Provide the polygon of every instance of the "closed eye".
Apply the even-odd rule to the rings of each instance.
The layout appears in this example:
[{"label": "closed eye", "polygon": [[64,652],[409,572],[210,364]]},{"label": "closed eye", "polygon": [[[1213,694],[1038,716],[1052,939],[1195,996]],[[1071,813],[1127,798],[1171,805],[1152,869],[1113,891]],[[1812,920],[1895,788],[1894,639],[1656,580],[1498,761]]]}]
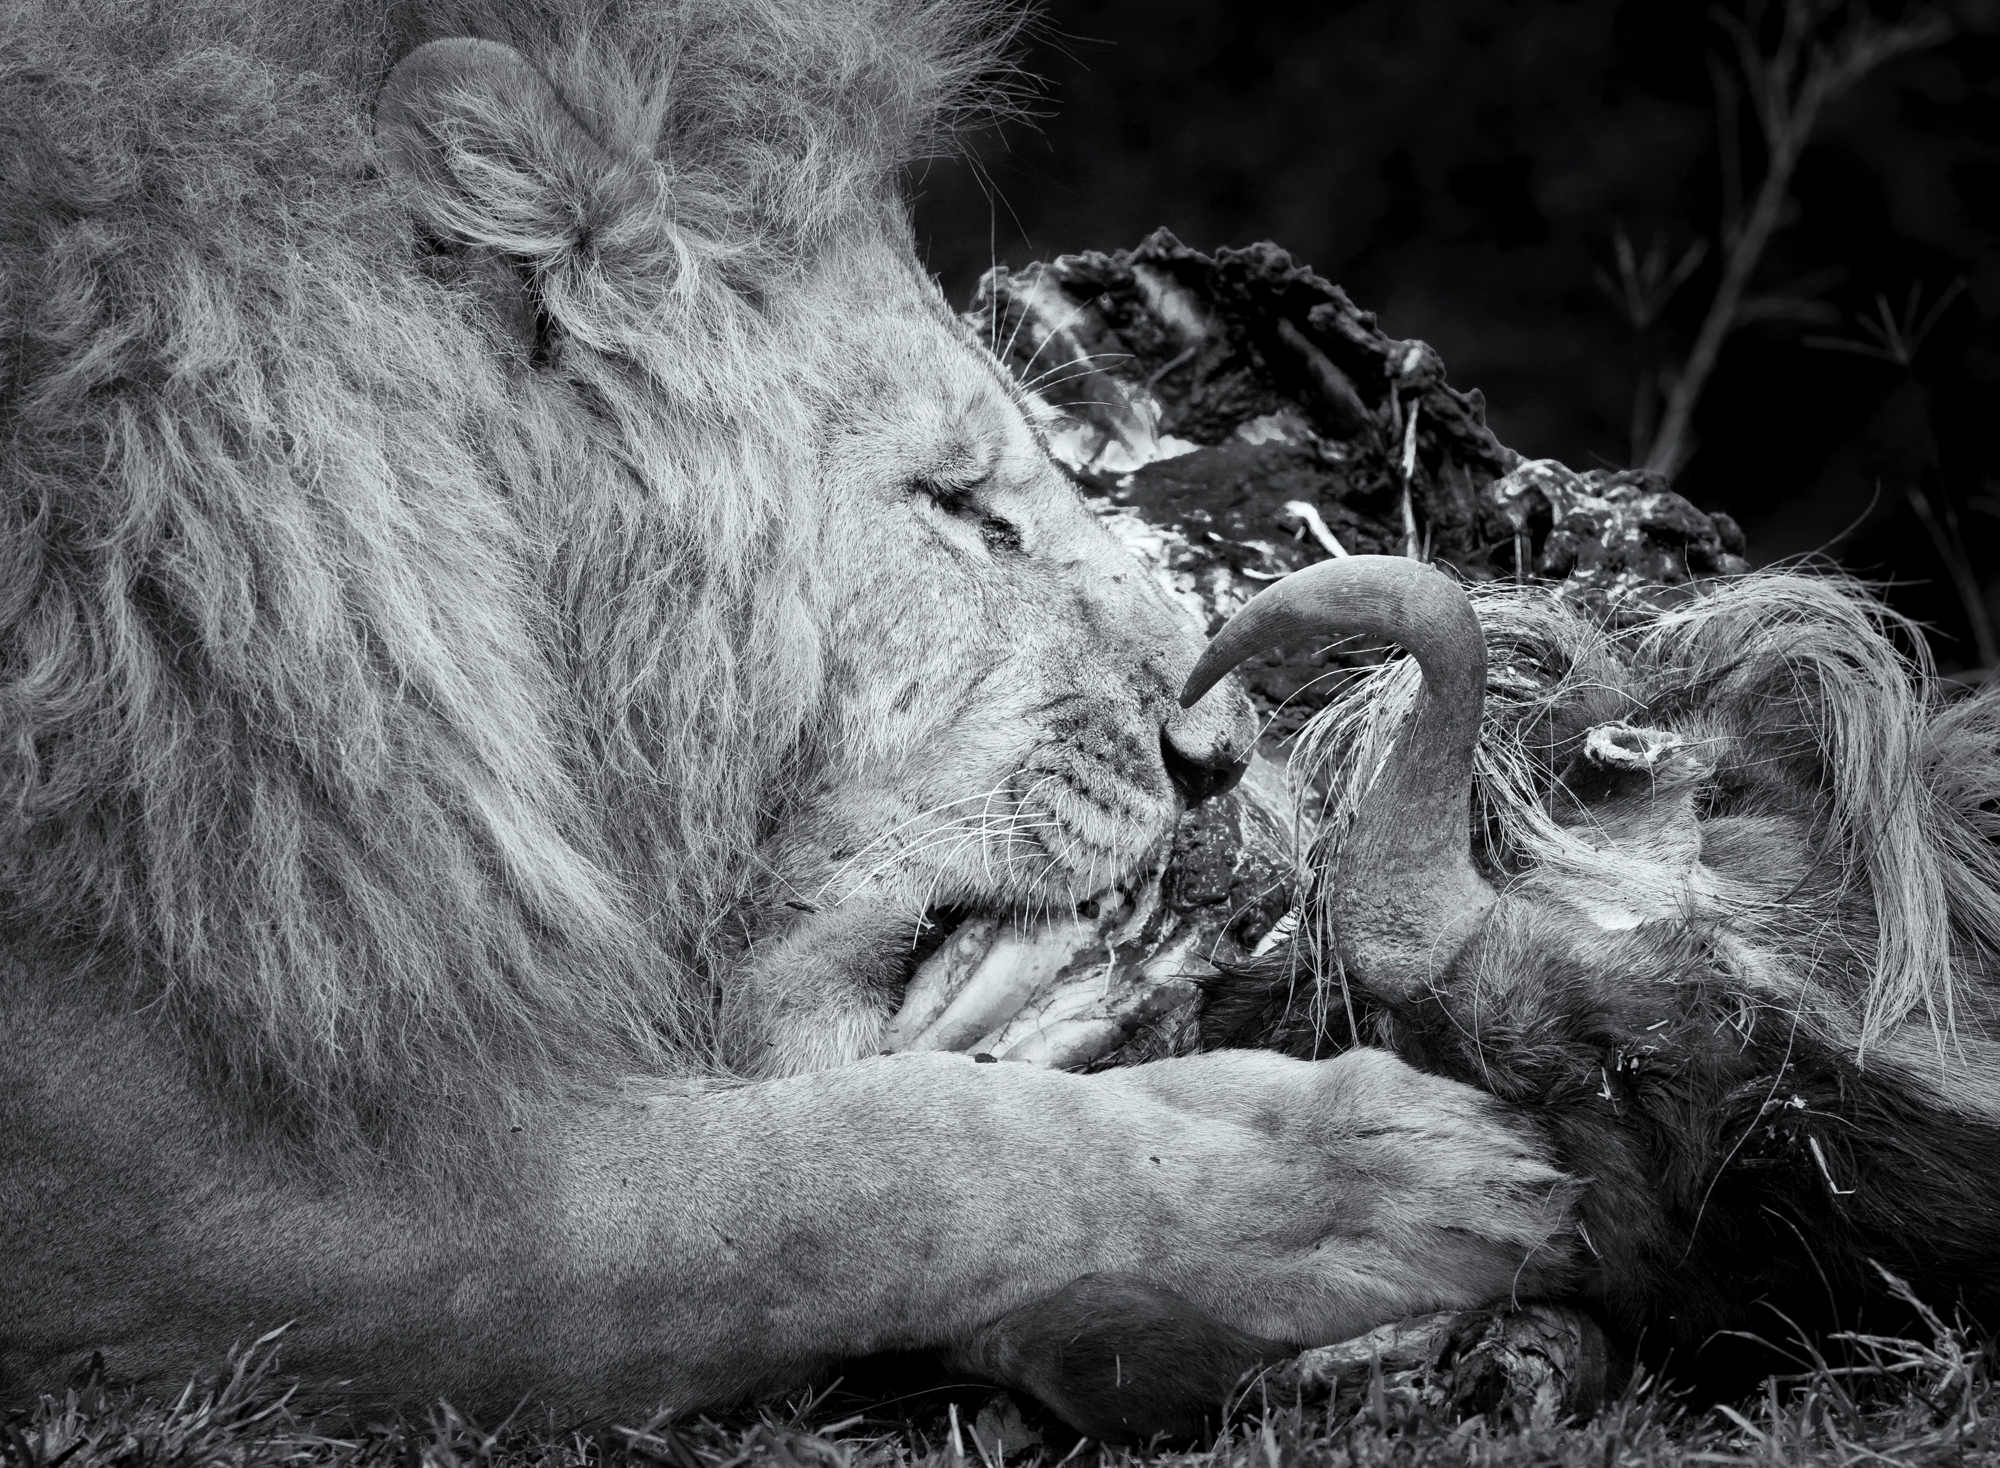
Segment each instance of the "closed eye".
[{"label": "closed eye", "polygon": [[912,488],[932,500],[941,510],[975,529],[990,553],[1018,553],[1024,548],[1020,531],[1015,524],[982,504],[978,492],[987,482],[986,476],[973,483],[953,483],[931,478],[913,480]]}]

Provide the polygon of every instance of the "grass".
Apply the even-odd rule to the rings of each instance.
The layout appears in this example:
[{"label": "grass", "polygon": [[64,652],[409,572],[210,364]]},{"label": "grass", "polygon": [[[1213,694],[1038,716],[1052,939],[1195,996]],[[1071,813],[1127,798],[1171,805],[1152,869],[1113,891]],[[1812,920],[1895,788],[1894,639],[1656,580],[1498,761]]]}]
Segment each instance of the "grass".
[{"label": "grass", "polygon": [[1587,1423],[1438,1421],[1379,1378],[1355,1392],[1316,1402],[1274,1401],[1254,1382],[1234,1405],[1213,1442],[1195,1450],[1112,1449],[1084,1440],[989,1388],[945,1387],[890,1402],[837,1389],[720,1418],[649,1422],[590,1433],[518,1420],[488,1428],[441,1404],[424,1416],[361,1432],[304,1419],[294,1409],[278,1363],[280,1340],[270,1336],[234,1353],[213,1381],[192,1384],[173,1402],[142,1401],[107,1385],[99,1365],[59,1397],[46,1397],[0,1423],[0,1464],[8,1468],[281,1468],[835,1468],[1323,1468],[1528,1468],[1638,1468],[1657,1464],[1830,1465],[2000,1465],[2000,1395],[1989,1350],[1925,1312],[1931,1340],[1845,1336],[1838,1364],[1808,1347],[1795,1375],[1771,1378],[1746,1401],[1697,1411],[1655,1380],[1639,1380]]}]

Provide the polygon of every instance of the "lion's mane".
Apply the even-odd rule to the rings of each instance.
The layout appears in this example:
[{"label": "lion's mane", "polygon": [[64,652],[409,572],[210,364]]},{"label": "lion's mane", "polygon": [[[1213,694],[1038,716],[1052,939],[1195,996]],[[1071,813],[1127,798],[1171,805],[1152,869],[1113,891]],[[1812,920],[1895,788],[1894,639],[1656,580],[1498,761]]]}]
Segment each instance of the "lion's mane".
[{"label": "lion's mane", "polygon": [[[750,852],[810,749],[820,676],[814,617],[830,576],[811,557],[815,394],[837,394],[844,370],[819,333],[836,303],[771,312],[841,229],[902,230],[896,171],[985,95],[1007,28],[976,0],[709,0],[523,8],[29,0],[7,6],[0,79],[0,924],[47,982],[96,984],[182,1028],[216,1081],[325,1133],[369,1135],[404,1117],[541,1094],[588,1070],[693,1062],[704,1052],[710,971],[727,954]],[[517,44],[620,166],[587,176],[531,150],[439,151],[415,195],[390,177],[371,133],[370,106],[392,62],[422,40],[461,33]],[[540,327],[531,357],[450,274],[466,244],[528,263]],[[481,194],[519,202],[510,212],[461,207],[477,169]],[[495,115],[469,121],[500,134],[533,121]]]}]

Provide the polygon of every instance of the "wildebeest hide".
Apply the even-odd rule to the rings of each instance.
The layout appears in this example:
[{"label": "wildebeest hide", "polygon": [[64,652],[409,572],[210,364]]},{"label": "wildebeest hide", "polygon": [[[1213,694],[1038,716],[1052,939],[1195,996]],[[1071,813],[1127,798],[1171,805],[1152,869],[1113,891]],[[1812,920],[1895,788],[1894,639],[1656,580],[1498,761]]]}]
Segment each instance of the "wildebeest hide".
[{"label": "wildebeest hide", "polygon": [[1908,1281],[1929,1305],[2000,1324],[2000,693],[1943,688],[1922,664],[1922,643],[1858,588],[1827,578],[1767,574],[1708,584],[1605,624],[1545,587],[1472,588],[1489,651],[1467,836],[1475,866],[1497,897],[1466,935],[1405,933],[1423,975],[1392,974],[1344,933],[1365,918],[1339,856],[1359,823],[1394,821],[1369,795],[1416,737],[1404,722],[1420,683],[1415,659],[1391,662],[1309,727],[1302,757],[1324,771],[1331,809],[1292,943],[1221,980],[1203,1024],[1207,1044],[1265,1044],[1306,1056],[1369,1043],[1507,1099],[1584,1187],[1577,1210],[1587,1274],[1577,1293],[1626,1349],[1725,1391],[1771,1361],[1744,1333],[1784,1347],[1803,1333],[1903,1324],[1877,1265]]}]

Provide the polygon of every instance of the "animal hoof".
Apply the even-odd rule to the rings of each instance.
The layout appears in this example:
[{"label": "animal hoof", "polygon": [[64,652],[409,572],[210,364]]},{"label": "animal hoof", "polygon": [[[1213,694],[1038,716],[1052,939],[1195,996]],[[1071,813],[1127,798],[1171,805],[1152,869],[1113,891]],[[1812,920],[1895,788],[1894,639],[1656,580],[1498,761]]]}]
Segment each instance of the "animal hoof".
[{"label": "animal hoof", "polygon": [[1513,1311],[1440,1312],[1384,1326],[1352,1340],[1306,1351],[1271,1375],[1272,1388],[1298,1390],[1310,1395],[1366,1392],[1378,1372],[1385,1391],[1400,1396],[1431,1416],[1457,1420],[1480,1413],[1522,1425],[1543,1424],[1594,1414],[1619,1376],[1602,1330],[1590,1315],[1562,1306],[1532,1305]]}]

